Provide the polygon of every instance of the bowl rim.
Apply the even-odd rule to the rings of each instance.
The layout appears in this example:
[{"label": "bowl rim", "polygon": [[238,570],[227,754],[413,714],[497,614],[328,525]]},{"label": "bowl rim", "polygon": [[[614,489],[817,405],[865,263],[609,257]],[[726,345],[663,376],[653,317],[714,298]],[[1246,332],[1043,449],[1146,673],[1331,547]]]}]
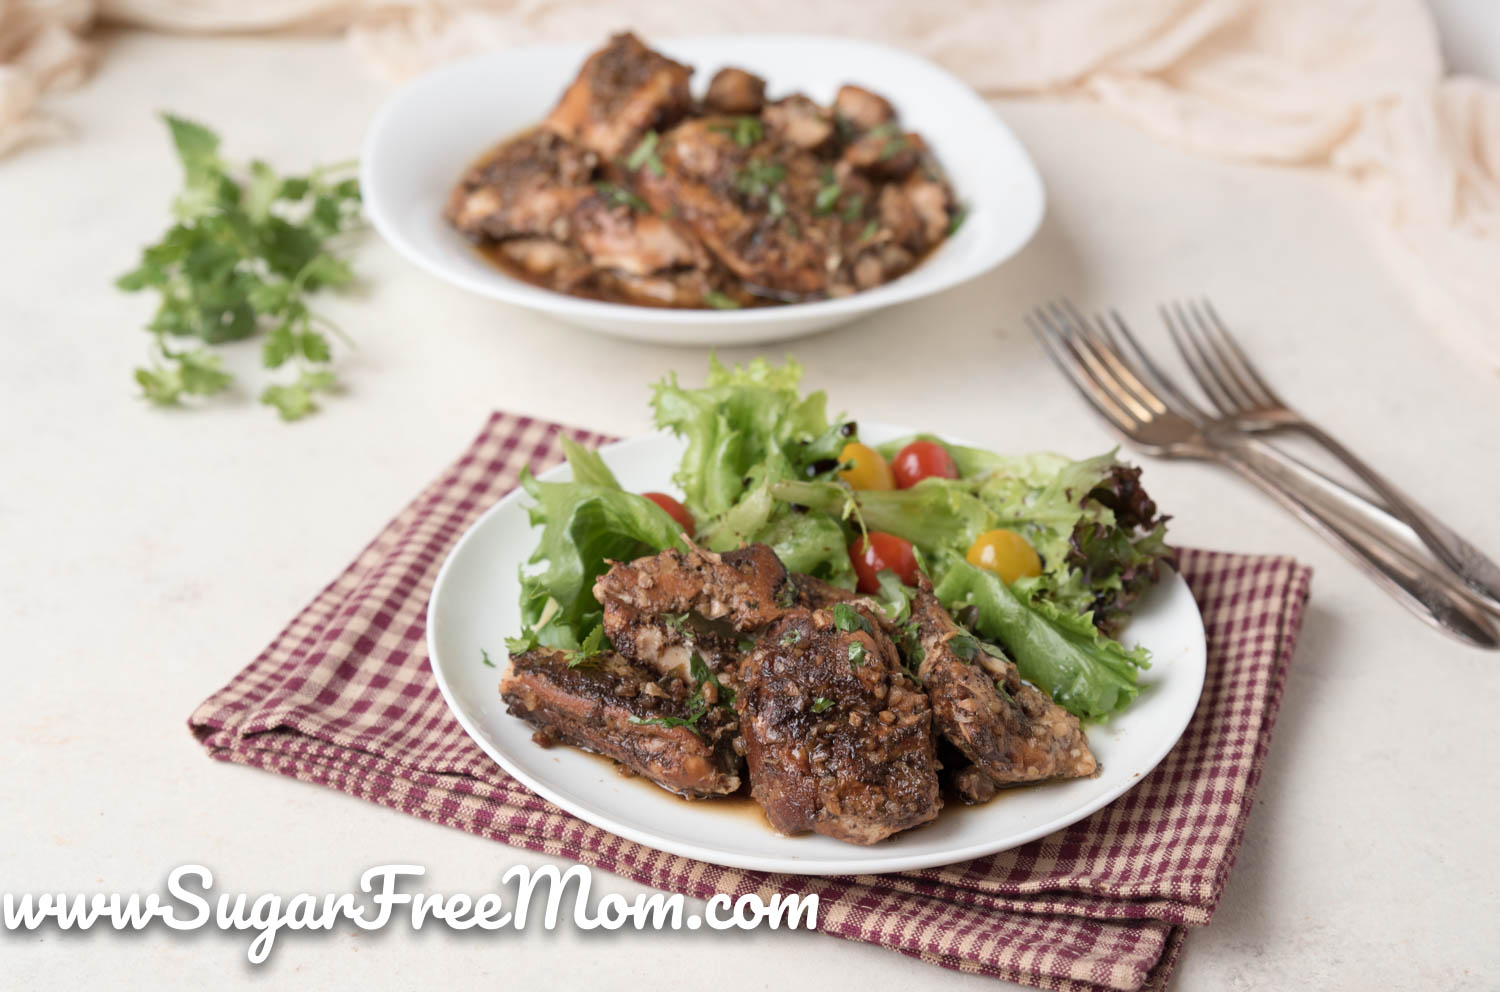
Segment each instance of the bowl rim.
[{"label": "bowl rim", "polygon": [[[666,50],[703,44],[810,44],[825,48],[860,49],[886,60],[898,60],[937,76],[953,88],[955,99],[992,125],[994,136],[1011,147],[1016,168],[1014,177],[1034,192],[1021,200],[1033,208],[999,250],[943,257],[949,238],[915,269],[884,285],[838,298],[742,309],[672,308],[586,299],[528,283],[495,269],[482,277],[450,265],[414,244],[395,215],[398,206],[380,195],[383,157],[378,150],[388,145],[387,135],[404,104],[428,88],[437,88],[487,62],[500,62],[522,51],[568,57],[591,50],[593,42],[545,42],[503,47],[445,62],[406,82],[385,100],[370,121],[362,146],[359,171],[367,215],[381,237],[408,261],[432,275],[478,295],[580,321],[604,321],[672,327],[715,323],[726,327],[769,325],[800,320],[834,321],[944,292],[987,273],[1020,252],[1034,237],[1046,214],[1046,188],[1026,147],[980,94],[950,71],[922,56],[877,42],[835,35],[801,34],[722,34],[665,37],[651,43]],[[929,279],[909,279],[917,270],[932,273]],[[948,161],[952,148],[938,150],[942,161]]]}]

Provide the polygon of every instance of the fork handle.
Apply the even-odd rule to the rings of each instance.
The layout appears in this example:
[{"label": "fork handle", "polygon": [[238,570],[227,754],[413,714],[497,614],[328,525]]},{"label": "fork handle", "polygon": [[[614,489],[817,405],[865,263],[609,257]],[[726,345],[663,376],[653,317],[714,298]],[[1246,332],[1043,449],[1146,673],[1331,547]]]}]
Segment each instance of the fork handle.
[{"label": "fork handle", "polygon": [[1302,473],[1307,471],[1266,444],[1241,434],[1217,439],[1210,447],[1216,459],[1241,474],[1319,533],[1412,612],[1430,624],[1471,645],[1491,649],[1500,648],[1500,636],[1481,609],[1437,570],[1414,559],[1393,539],[1362,528],[1355,518]]},{"label": "fork handle", "polygon": [[1408,524],[1422,542],[1475,594],[1483,598],[1495,609],[1500,609],[1500,567],[1472,544],[1433,516],[1333,437],[1309,421],[1299,420],[1286,426],[1314,441],[1339,460],[1375,491],[1391,514]]}]

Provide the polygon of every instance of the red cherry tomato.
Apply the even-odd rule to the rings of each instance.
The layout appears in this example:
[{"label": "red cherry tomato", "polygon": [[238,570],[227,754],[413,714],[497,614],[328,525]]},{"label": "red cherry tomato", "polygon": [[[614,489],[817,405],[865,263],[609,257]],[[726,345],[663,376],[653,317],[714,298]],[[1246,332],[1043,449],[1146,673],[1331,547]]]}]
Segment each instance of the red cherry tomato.
[{"label": "red cherry tomato", "polygon": [[959,477],[957,467],[952,457],[942,445],[930,441],[918,440],[904,446],[890,463],[897,488],[909,488],[923,479],[931,477],[954,479]]},{"label": "red cherry tomato", "polygon": [[670,495],[660,492],[651,491],[642,493],[644,497],[655,503],[671,516],[690,537],[694,536],[696,527],[694,519],[687,509],[677,500]]},{"label": "red cherry tomato", "polygon": [[897,536],[883,532],[871,532],[866,536],[857,537],[850,547],[850,557],[858,579],[857,588],[860,593],[875,593],[879,588],[877,573],[891,569],[905,585],[917,585],[918,568],[912,544]]}]

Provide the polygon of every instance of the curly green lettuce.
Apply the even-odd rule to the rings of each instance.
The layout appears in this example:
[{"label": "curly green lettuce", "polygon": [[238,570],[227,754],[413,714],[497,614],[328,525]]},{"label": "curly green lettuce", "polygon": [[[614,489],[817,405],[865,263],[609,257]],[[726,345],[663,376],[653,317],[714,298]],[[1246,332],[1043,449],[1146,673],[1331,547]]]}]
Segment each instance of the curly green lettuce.
[{"label": "curly green lettuce", "polygon": [[567,482],[541,482],[524,470],[520,484],[535,502],[528,510],[531,524],[542,531],[536,549],[520,573],[523,633],[507,643],[512,654],[539,646],[586,654],[605,647],[601,626],[602,608],[591,594],[595,580],[608,568],[608,560],[627,561],[672,547],[681,547],[680,528],[659,505],[637,494],[623,490],[598,454],[565,439],[564,446],[575,478]]},{"label": "curly green lettuce", "polygon": [[848,558],[843,527],[825,515],[807,515],[773,495],[775,487],[786,480],[830,477],[838,470],[837,455],[855,434],[854,425],[829,420],[823,391],[800,395],[801,366],[791,359],[779,368],[761,358],[731,369],[712,357],[707,382],[700,388],[683,388],[674,374],[654,386],[652,404],[657,426],[671,431],[687,444],[675,482],[684,494],[684,504],[697,522],[696,542],[711,550],[725,551],[756,540],[769,544],[789,569],[815,575],[845,586],[853,586],[853,570]]}]

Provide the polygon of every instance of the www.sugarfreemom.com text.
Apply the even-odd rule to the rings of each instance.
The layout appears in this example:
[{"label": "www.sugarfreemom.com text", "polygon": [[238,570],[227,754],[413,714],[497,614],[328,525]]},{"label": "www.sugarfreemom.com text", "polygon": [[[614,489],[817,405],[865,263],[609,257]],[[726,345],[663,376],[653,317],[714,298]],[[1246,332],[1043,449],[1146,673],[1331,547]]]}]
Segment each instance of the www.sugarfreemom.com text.
[{"label": "www.sugarfreemom.com text", "polygon": [[[5,930],[86,930],[98,924],[118,931],[143,930],[158,924],[181,932],[211,927],[226,931],[256,932],[246,951],[252,965],[267,961],[280,931],[330,931],[344,920],[364,930],[380,930],[397,919],[399,906],[415,930],[431,922],[456,930],[521,930],[532,924],[551,931],[564,916],[564,901],[570,899],[572,924],[579,930],[617,930],[628,926],[638,930],[756,929],[760,926],[817,929],[818,895],[714,895],[701,914],[688,914],[683,894],[645,893],[631,899],[607,892],[590,911],[591,871],[580,864],[561,872],[554,866],[513,866],[501,876],[502,884],[516,886],[512,901],[495,892],[480,895],[401,892],[398,887],[403,878],[425,875],[423,866],[382,864],[361,874],[359,893],[281,896],[213,893],[213,872],[194,863],[177,867],[167,878],[166,893],[4,894],[2,916]],[[542,913],[531,912],[541,882],[548,882]]]}]

